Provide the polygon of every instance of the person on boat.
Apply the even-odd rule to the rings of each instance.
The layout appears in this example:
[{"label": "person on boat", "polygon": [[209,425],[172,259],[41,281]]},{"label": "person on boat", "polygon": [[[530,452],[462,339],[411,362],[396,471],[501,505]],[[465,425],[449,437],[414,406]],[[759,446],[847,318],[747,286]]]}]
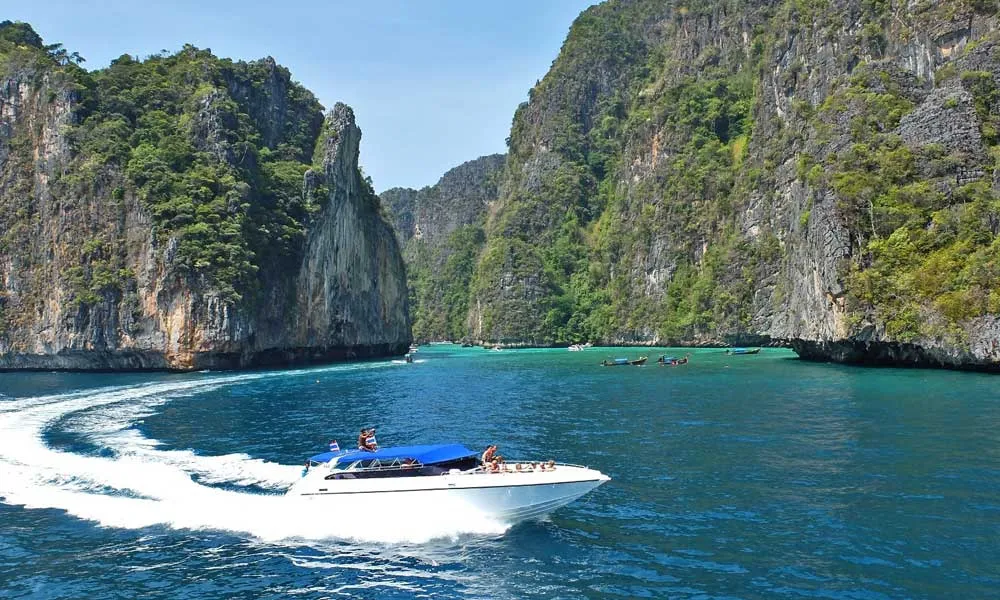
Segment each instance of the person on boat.
[{"label": "person on boat", "polygon": [[493,462],[494,457],[496,453],[497,447],[496,445],[489,445],[483,453],[481,457],[481,461],[484,466],[488,464]]},{"label": "person on boat", "polygon": [[553,471],[556,469],[556,465],[554,460],[550,459],[547,464],[548,468],[549,471]]},{"label": "person on boat", "polygon": [[362,429],[358,439],[358,449],[365,451],[376,451],[378,448],[377,442],[375,436],[375,428],[366,429]]},{"label": "person on boat", "polygon": [[374,451],[378,450],[378,446],[377,441],[375,437],[376,428],[370,428],[367,435],[364,440],[365,450],[370,451]]}]

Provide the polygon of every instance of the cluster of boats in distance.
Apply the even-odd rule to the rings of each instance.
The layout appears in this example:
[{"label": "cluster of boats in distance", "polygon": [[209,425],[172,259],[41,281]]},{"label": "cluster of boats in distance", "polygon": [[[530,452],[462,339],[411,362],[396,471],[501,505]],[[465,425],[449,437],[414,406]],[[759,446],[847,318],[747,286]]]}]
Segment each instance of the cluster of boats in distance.
[{"label": "cluster of boats in distance", "polygon": [[[605,367],[618,366],[642,366],[646,364],[648,357],[643,356],[636,359],[631,359],[623,357],[603,360],[600,364]],[[682,357],[664,355],[660,355],[656,362],[661,366],[676,366],[688,364],[691,354],[687,354]],[[724,350],[726,354],[736,356],[758,354],[761,349],[732,348]]]},{"label": "cluster of boats in distance", "polygon": [[[637,359],[622,358],[606,359],[599,364],[606,367],[613,366],[642,366],[646,364],[648,357],[641,357]],[[655,361],[662,366],[675,366],[687,364],[689,361],[689,354],[682,357],[662,355]]]},{"label": "cluster of boats in distance", "polygon": [[[622,366],[644,366],[648,360],[648,356],[641,356],[634,359],[624,357],[608,358],[598,364],[605,367]],[[690,360],[690,354],[679,356],[660,355],[655,362],[661,366],[678,366],[688,364]],[[732,347],[724,350],[725,354],[733,356],[755,355],[761,353],[761,348]],[[593,342],[570,344],[567,349],[572,352],[578,352],[593,348]],[[417,345],[413,345],[405,356],[406,362],[413,362],[413,354],[418,351]],[[494,344],[482,347],[498,352],[504,349],[501,344]],[[465,341],[460,343],[462,348],[476,347],[471,342]],[[456,344],[458,342],[430,342],[431,345]]]}]

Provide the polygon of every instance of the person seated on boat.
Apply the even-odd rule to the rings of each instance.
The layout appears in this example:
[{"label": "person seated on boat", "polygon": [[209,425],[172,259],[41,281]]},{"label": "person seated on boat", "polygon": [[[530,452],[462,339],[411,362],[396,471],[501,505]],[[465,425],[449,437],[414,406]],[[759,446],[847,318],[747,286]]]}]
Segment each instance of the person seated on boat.
[{"label": "person seated on boat", "polygon": [[378,445],[375,436],[376,429],[371,427],[368,431],[368,435],[365,439],[365,449],[369,451],[374,451],[378,450]]},{"label": "person seated on boat", "polygon": [[481,457],[481,461],[484,466],[492,462],[494,458],[496,453],[497,447],[496,445],[489,445],[483,453]]},{"label": "person seated on boat", "polygon": [[549,471],[553,471],[556,469],[556,465],[554,460],[550,459],[547,464],[548,469]]},{"label": "person seated on boat", "polygon": [[358,439],[358,449],[365,451],[374,451],[378,449],[377,442],[374,435],[376,433],[374,428],[367,429],[362,429]]},{"label": "person seated on boat", "polygon": [[412,458],[405,458],[402,463],[402,469],[411,469],[417,467],[417,461]]}]

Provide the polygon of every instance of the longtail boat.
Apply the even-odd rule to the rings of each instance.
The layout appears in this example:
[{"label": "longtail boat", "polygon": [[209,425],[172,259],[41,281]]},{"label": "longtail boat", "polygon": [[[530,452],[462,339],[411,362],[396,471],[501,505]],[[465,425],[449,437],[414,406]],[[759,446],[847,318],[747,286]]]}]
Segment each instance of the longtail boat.
[{"label": "longtail boat", "polygon": [[602,361],[601,365],[606,367],[611,366],[641,366],[645,364],[648,358],[649,357],[640,357],[639,359],[631,360],[627,358],[616,358],[611,360],[607,360]]}]

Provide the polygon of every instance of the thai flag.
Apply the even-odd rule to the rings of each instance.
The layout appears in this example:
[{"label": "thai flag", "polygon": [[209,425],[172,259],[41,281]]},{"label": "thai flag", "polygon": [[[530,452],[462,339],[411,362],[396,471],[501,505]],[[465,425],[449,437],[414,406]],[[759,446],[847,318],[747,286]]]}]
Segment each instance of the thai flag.
[{"label": "thai flag", "polygon": [[330,442],[329,447],[329,451],[332,452],[336,452],[340,450],[340,448],[336,440],[334,440]]}]

